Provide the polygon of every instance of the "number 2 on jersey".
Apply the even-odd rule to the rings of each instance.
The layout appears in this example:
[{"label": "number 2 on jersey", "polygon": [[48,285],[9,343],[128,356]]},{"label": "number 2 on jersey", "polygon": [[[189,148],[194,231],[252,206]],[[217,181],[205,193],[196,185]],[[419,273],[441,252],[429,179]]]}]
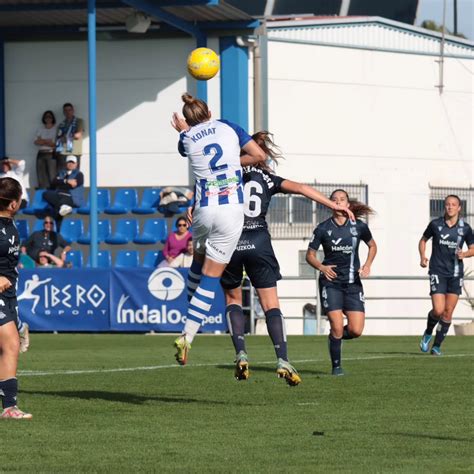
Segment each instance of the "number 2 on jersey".
[{"label": "number 2 on jersey", "polygon": [[210,144],[205,146],[203,150],[203,155],[207,156],[214,152],[214,156],[209,163],[209,167],[212,173],[216,173],[220,171],[226,170],[229,166],[227,164],[223,164],[219,165],[217,163],[223,155],[222,147],[218,144]]},{"label": "number 2 on jersey", "polygon": [[245,215],[252,218],[257,217],[261,214],[261,197],[263,193],[263,188],[261,184],[256,181],[251,181],[246,183],[244,187],[244,211]]}]

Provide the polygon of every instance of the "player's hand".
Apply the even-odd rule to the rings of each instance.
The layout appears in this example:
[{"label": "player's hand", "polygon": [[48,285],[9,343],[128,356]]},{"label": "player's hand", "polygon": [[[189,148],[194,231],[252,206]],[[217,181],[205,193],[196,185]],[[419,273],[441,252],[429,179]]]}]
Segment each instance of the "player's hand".
[{"label": "player's hand", "polygon": [[186,131],[190,128],[185,119],[175,112],[176,113],[173,113],[171,122],[170,122],[173,128],[180,133],[184,131]]},{"label": "player's hand", "polygon": [[322,266],[320,270],[327,279],[331,281],[335,278],[337,277],[337,275],[335,271],[332,269],[336,267],[336,265],[328,265],[326,266]]},{"label": "player's hand", "polygon": [[364,278],[368,277],[370,274],[371,268],[369,265],[365,264],[359,269],[359,275]]},{"label": "player's hand", "polygon": [[458,249],[456,253],[457,258],[460,260],[464,259],[466,257],[466,253],[464,252],[460,249]]},{"label": "player's hand", "polygon": [[9,279],[5,278],[7,277],[0,276],[0,293],[4,292],[12,286],[12,284]]},{"label": "player's hand", "polygon": [[193,209],[192,207],[188,207],[186,213],[186,220],[189,228],[190,227],[192,226],[193,218]]},{"label": "player's hand", "polygon": [[429,259],[425,257],[422,257],[420,261],[420,265],[422,268],[426,268],[428,265]]},{"label": "player's hand", "polygon": [[344,206],[337,204],[335,204],[334,210],[337,211],[344,212],[348,217],[351,221],[355,221],[356,219],[352,211],[348,208]]}]

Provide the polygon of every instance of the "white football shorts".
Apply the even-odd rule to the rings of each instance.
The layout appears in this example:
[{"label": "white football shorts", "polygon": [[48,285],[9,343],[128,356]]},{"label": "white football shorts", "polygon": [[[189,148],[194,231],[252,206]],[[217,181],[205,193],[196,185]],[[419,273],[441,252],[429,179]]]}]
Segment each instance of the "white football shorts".
[{"label": "white football shorts", "polygon": [[226,205],[202,207],[195,209],[193,216],[192,231],[194,248],[197,253],[204,254],[211,259],[219,263],[229,263],[241,235],[244,221],[244,204],[226,204]]}]

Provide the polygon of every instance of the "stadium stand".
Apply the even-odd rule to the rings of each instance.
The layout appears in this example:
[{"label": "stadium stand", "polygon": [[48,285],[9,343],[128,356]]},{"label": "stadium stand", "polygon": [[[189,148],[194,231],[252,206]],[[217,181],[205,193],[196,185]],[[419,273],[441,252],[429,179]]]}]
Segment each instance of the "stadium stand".
[{"label": "stadium stand", "polygon": [[137,206],[138,199],[136,190],[131,188],[127,188],[123,189],[120,189],[116,192],[113,204],[105,208],[104,212],[107,214],[126,214],[131,212],[132,208],[138,207]]},{"label": "stadium stand", "polygon": [[44,195],[45,190],[37,190],[35,193],[30,205],[23,209],[23,213],[27,215],[35,215],[41,212],[44,212],[48,207],[48,203],[44,199],[43,195]]},{"label": "stadium stand", "polygon": [[[110,220],[107,219],[103,220],[98,220],[98,233],[97,237],[98,239],[98,243],[104,242],[106,238],[110,236],[111,232],[111,225]],[[87,232],[82,234],[77,240],[78,244],[90,245],[91,240],[90,231],[89,229]]]},{"label": "stadium stand", "polygon": [[22,242],[27,239],[30,233],[29,228],[29,224],[28,220],[24,219],[20,219],[16,220],[16,225],[19,233],[20,241]]},{"label": "stadium stand", "polygon": [[158,241],[163,243],[166,239],[167,235],[167,223],[165,219],[150,219],[146,220],[143,228],[143,232],[138,236],[133,239],[133,242],[137,244],[156,244]]},{"label": "stadium stand", "polygon": [[115,261],[115,268],[134,268],[139,266],[139,252],[135,250],[120,250],[117,254]]},{"label": "stadium stand", "polygon": [[72,268],[81,268],[83,265],[83,254],[81,250],[70,250],[67,255],[66,262],[71,265]]},{"label": "stadium stand", "polygon": [[132,209],[132,213],[137,214],[154,214],[157,210],[158,205],[160,200],[160,188],[149,188],[144,190],[141,202],[139,206]]},{"label": "stadium stand", "polygon": [[[103,213],[106,208],[110,206],[111,198],[111,194],[109,189],[97,189],[97,203],[98,213]],[[77,209],[77,213],[82,215],[86,215],[90,214],[90,193],[86,205]]]},{"label": "stadium stand", "polygon": [[123,245],[133,241],[137,237],[138,233],[138,223],[136,219],[125,218],[117,220],[115,232],[111,235],[105,239],[105,242],[112,245]]},{"label": "stadium stand", "polygon": [[161,250],[155,251],[157,250],[149,250],[144,253],[144,255],[142,265],[143,267],[148,268],[154,268],[158,266],[164,259],[164,256],[162,251]]},{"label": "stadium stand", "polygon": [[[99,250],[98,253],[97,257],[97,262],[98,268],[109,268],[113,265],[112,264],[111,254],[109,250]],[[91,267],[91,257],[90,254],[87,263],[87,267]]]},{"label": "stadium stand", "polygon": [[61,227],[61,234],[68,243],[78,242],[77,241],[84,232],[83,225],[83,221],[80,219],[65,219]]}]

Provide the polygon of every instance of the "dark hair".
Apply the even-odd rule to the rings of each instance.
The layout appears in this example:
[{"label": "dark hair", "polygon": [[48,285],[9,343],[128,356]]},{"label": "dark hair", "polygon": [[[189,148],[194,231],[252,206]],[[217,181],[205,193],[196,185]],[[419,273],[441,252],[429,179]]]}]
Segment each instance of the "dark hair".
[{"label": "dark hair", "polygon": [[[265,153],[267,157],[276,164],[278,164],[278,160],[283,157],[279,148],[273,140],[273,134],[268,131],[265,130],[254,133],[251,138],[256,142]],[[255,166],[264,169],[268,171],[272,171],[266,162],[255,164]]]},{"label": "dark hair", "polygon": [[68,102],[69,103],[64,103],[63,105],[63,109],[67,107],[69,107],[74,108],[73,104]]},{"label": "dark hair", "polygon": [[15,179],[8,177],[0,178],[0,211],[4,211],[9,207],[10,202],[15,201],[20,201],[22,194],[22,188],[19,182]]},{"label": "dark hair", "polygon": [[210,120],[210,113],[207,104],[203,101],[199,99],[195,98],[188,93],[184,93],[181,98],[184,103],[182,111],[185,119],[189,126],[194,126],[206,121]]},{"label": "dark hair", "polygon": [[336,189],[331,193],[330,197],[331,201],[336,192],[343,192],[346,196],[349,203],[349,208],[353,213],[356,218],[363,217],[367,217],[368,215],[372,215],[376,212],[369,206],[356,200],[351,200],[347,192],[343,189]]},{"label": "dark hair", "polygon": [[453,198],[457,199],[459,206],[462,206],[462,202],[460,197],[458,195],[452,194],[450,194],[446,196],[444,200],[444,202],[445,204],[448,198]]},{"label": "dark hair", "polygon": [[184,221],[187,225],[187,221],[185,217],[181,216],[182,217],[177,218],[175,222],[175,226],[178,227],[179,222]]},{"label": "dark hair", "polygon": [[42,118],[41,120],[43,124],[46,124],[46,120],[45,119],[46,115],[50,115],[52,116],[52,120],[53,124],[56,124],[56,120],[55,116],[53,112],[49,110],[48,110],[43,113]]}]

